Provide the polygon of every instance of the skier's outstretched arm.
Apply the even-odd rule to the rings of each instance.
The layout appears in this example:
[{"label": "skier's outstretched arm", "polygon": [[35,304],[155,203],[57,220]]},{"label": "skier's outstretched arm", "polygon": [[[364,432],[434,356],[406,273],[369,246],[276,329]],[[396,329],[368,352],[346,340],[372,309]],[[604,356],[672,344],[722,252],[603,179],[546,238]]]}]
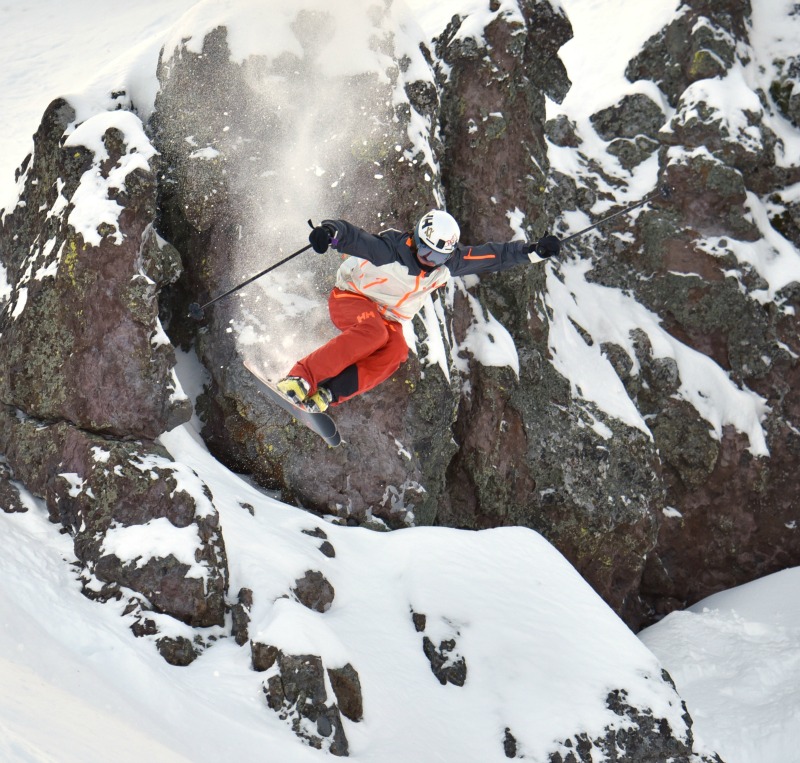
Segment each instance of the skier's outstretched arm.
[{"label": "skier's outstretched arm", "polygon": [[367,260],[377,265],[387,264],[396,260],[395,254],[389,242],[381,236],[370,233],[344,220],[326,220],[319,225],[313,228],[309,236],[309,240],[314,250],[320,253],[324,253],[331,247],[340,252]]},{"label": "skier's outstretched arm", "polygon": [[503,243],[490,242],[476,246],[458,245],[453,257],[448,261],[447,266],[453,276],[458,276],[500,271],[522,264],[536,264],[558,254],[560,250],[560,241],[555,235],[546,235],[534,243],[518,241]]}]

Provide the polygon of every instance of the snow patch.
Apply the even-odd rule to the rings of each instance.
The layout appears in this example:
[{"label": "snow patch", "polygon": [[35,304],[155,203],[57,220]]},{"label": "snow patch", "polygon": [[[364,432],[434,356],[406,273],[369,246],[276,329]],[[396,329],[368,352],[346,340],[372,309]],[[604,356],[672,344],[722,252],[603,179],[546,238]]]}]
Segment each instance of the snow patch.
[{"label": "snow patch", "polygon": [[633,340],[635,330],[645,331],[650,341],[654,358],[672,358],[678,366],[680,385],[676,395],[692,404],[700,416],[710,424],[713,436],[720,441],[724,425],[729,425],[748,436],[750,452],[758,456],[769,456],[764,432],[761,424],[769,410],[765,399],[745,388],[739,388],[713,360],[678,341],[662,328],[660,318],[621,290],[589,282],[585,276],[592,266],[589,260],[563,261],[559,269],[548,268],[546,304],[551,317],[548,341],[554,366],[570,383],[573,397],[592,402],[608,415],[653,437],[648,427],[602,349],[602,344],[611,343],[622,348],[632,361],[632,375],[640,371]]},{"label": "snow patch", "polygon": [[70,486],[68,493],[69,496],[74,498],[80,495],[84,491],[85,481],[76,473],[60,473],[58,476],[64,479]]},{"label": "snow patch", "polygon": [[[84,173],[71,201],[74,206],[67,221],[83,238],[85,242],[98,247],[103,239],[97,228],[102,225],[111,226],[114,230],[113,239],[117,245],[122,243],[123,235],[119,229],[118,220],[122,207],[111,197],[110,190],[124,191],[126,176],[136,169],[150,171],[149,160],[155,154],[155,150],[146,136],[140,119],[129,111],[115,111],[95,115],[74,129],[65,142],[66,147],[84,146],[94,153],[93,166]],[[123,133],[127,151],[104,178],[99,166],[109,158],[103,139],[104,134],[113,127]]]},{"label": "snow patch", "polygon": [[509,367],[519,376],[519,359],[514,341],[506,328],[487,310],[480,304],[479,300],[468,291],[464,279],[458,279],[454,282],[471,307],[472,320],[463,340],[455,346],[454,363],[463,372],[468,371],[468,363],[464,353],[468,353],[478,362],[485,366],[498,367]]},{"label": "snow patch", "polygon": [[791,284],[800,282],[800,251],[771,226],[767,208],[764,202],[752,192],[748,192],[746,206],[761,235],[760,239],[754,242],[739,241],[728,237],[709,237],[695,242],[699,249],[713,256],[721,256],[732,252],[738,261],[752,268],[768,284],[767,288],[749,292],[749,296],[763,305],[776,300],[780,291]]},{"label": "snow patch", "polygon": [[14,321],[22,314],[27,304],[28,291],[27,287],[22,287],[17,290],[17,295],[14,308],[11,313],[11,317]]},{"label": "snow patch", "polygon": [[165,558],[171,555],[180,563],[190,567],[184,577],[208,579],[208,567],[197,562],[197,552],[201,550],[203,545],[196,525],[192,524],[181,528],[175,526],[165,517],[151,520],[144,525],[113,526],[105,534],[101,549],[104,554],[114,554],[122,563],[136,562],[137,568],[141,568],[154,558]]}]

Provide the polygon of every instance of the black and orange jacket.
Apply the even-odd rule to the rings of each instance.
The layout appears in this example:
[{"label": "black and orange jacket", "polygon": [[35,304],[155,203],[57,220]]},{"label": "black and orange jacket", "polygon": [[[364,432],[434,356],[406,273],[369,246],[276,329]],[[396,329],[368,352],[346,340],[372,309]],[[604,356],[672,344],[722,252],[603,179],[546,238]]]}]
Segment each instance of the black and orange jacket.
[{"label": "black and orange jacket", "polygon": [[348,256],[338,269],[336,285],[338,289],[357,293],[375,302],[386,319],[398,321],[409,320],[419,311],[430,293],[443,286],[454,276],[478,275],[482,273],[501,271],[522,264],[536,263],[543,261],[534,253],[528,253],[529,243],[520,241],[501,243],[490,242],[474,246],[458,244],[452,256],[444,265],[434,268],[422,265],[417,259],[415,247],[411,234],[390,229],[374,235],[343,220],[324,220],[337,229],[331,244],[336,250]]}]

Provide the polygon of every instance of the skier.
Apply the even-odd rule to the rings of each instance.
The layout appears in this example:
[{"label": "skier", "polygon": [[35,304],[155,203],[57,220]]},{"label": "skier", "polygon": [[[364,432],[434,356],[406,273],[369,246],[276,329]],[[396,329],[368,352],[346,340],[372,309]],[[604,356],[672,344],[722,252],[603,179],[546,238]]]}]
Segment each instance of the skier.
[{"label": "skier", "polygon": [[390,229],[374,235],[343,220],[325,220],[310,231],[309,240],[315,252],[323,254],[331,247],[348,256],[338,269],[335,287],[329,297],[329,310],[332,321],[341,333],[294,365],[288,375],[277,383],[278,389],[295,403],[318,413],[373,388],[393,374],[407,358],[408,350],[401,323],[411,319],[422,307],[427,295],[446,284],[451,277],[505,270],[521,263],[539,263],[559,252],[561,242],[555,235],[546,235],[534,244],[519,241],[468,246],[459,243],[460,229],[455,219],[445,211],[435,209],[424,214],[410,234]]}]

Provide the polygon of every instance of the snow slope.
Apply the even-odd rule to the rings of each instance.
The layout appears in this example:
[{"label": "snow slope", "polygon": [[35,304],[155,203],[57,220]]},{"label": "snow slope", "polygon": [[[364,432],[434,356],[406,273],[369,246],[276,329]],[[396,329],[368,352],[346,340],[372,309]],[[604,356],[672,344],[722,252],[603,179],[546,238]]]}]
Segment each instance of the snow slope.
[{"label": "snow slope", "polygon": [[[602,701],[612,687],[625,687],[631,703],[651,707],[679,731],[683,728],[681,703],[657,680],[661,666],[562,557],[535,532],[518,527],[473,533],[438,528],[418,528],[380,535],[363,529],[324,525],[337,556],[331,560],[318,551],[319,540],[300,531],[320,525],[314,517],[269,498],[215,462],[188,425],[161,437],[173,456],[203,475],[218,506],[231,567],[231,591],[247,586],[255,591],[250,636],[291,652],[320,654],[327,668],[352,663],[359,672],[365,704],[365,720],[346,726],[353,760],[368,762],[433,761],[445,750],[447,759],[484,762],[505,760],[501,741],[506,727],[512,728],[522,753],[534,760],[545,759],[556,743],[581,729],[595,737],[620,720]],[[120,614],[123,604],[96,605],[83,597],[69,564],[73,559],[70,541],[49,524],[43,504],[26,495],[27,514],[0,515],[3,628],[0,633],[3,685],[17,690],[0,692],[0,747],[4,761],[105,761],[108,750],[125,740],[131,758],[146,754],[153,760],[253,760],[262,749],[280,750],[280,761],[316,759],[267,708],[261,689],[264,677],[250,669],[250,650],[225,638],[185,669],[166,666],[147,639],[133,640]],[[452,637],[467,663],[468,679],[464,687],[442,686],[432,673],[411,618],[411,611],[427,615],[425,633],[436,643]],[[332,608],[321,615],[284,596],[306,569],[321,570],[337,592]],[[51,723],[38,718],[51,703],[67,708]]]},{"label": "snow slope", "polygon": [[800,568],[793,568],[709,597],[683,612],[675,612],[640,634],[643,643],[656,653],[675,681],[692,714],[697,732],[728,763],[787,763],[800,761],[800,602],[797,595],[800,585]]}]

